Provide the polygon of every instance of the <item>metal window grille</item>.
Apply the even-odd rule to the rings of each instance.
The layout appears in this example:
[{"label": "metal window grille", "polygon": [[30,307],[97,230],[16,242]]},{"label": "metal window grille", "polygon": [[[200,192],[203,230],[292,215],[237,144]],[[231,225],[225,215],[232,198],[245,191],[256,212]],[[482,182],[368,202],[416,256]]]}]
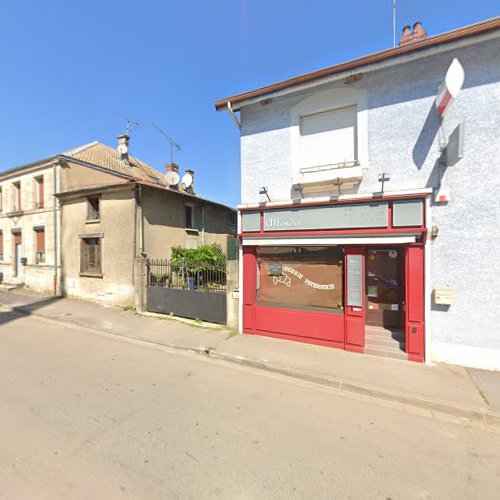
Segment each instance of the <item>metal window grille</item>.
[{"label": "metal window grille", "polygon": [[147,280],[148,286],[152,286],[178,289],[225,293],[226,291],[226,266],[225,262],[217,263],[209,262],[205,263],[201,262],[192,262],[184,261],[180,264],[174,263],[170,260],[162,259],[150,259],[147,265]]}]

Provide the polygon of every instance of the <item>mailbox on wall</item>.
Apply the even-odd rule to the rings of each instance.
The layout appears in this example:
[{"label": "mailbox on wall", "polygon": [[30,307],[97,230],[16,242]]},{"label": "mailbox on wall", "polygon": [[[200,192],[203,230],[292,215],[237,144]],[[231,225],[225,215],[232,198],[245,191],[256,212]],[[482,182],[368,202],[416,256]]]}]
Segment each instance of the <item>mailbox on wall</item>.
[{"label": "mailbox on wall", "polygon": [[435,288],[432,293],[433,303],[437,305],[452,305],[454,301],[454,291],[449,288],[441,288],[439,289]]}]

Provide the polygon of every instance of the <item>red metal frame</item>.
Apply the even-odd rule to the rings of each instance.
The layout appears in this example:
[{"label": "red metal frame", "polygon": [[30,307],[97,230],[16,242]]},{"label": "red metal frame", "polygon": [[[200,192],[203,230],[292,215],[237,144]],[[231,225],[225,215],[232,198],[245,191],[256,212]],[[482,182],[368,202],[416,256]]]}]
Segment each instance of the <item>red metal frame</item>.
[{"label": "red metal frame", "polygon": [[[362,353],[364,349],[366,318],[366,299],[361,307],[352,307],[345,305],[344,315],[321,313],[256,305],[256,276],[257,270],[256,247],[243,246],[243,333],[254,334],[338,348]],[[393,235],[415,233],[422,235],[422,242],[400,245],[404,250],[404,289],[405,301],[404,324],[406,340],[406,348],[409,360],[423,362],[425,357],[424,348],[424,243],[427,230],[424,224],[417,227],[394,228],[392,224],[392,200],[404,198],[423,198],[419,195],[379,199],[389,202],[388,223],[386,228],[358,229],[350,228],[344,229],[312,231],[308,230],[290,231],[263,231],[263,208],[260,209],[260,232],[240,233],[240,237],[250,238],[255,237],[263,238],[344,235]],[[385,246],[381,245],[366,244],[345,246],[344,287],[344,295],[346,292],[347,259],[349,255],[363,255],[363,290],[365,290],[365,256],[367,246]],[[341,203],[358,203],[362,201],[376,201],[375,197],[364,200],[349,200]],[[426,220],[424,203],[422,221]],[[289,204],[294,207],[316,205],[299,205]],[[320,204],[337,204],[342,202],[329,203],[325,202]],[[343,303],[347,304],[346,294]],[[280,208],[288,206],[283,204]]]}]

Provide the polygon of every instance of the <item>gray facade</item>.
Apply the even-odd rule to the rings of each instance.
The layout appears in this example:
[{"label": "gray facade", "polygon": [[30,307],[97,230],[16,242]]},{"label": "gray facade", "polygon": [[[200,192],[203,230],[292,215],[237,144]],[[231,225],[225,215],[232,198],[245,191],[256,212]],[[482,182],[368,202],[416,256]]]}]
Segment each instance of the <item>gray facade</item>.
[{"label": "gray facade", "polygon": [[[450,202],[434,203],[430,195],[431,214],[427,225],[439,227],[439,235],[428,243],[426,266],[426,291],[428,303],[433,288],[451,288],[454,292],[454,303],[450,306],[431,305],[430,315],[426,318],[428,360],[434,360],[500,370],[500,328],[495,316],[499,310],[500,296],[498,281],[500,266],[496,253],[500,243],[500,202],[497,194],[500,184],[498,169],[500,164],[500,33],[496,32],[490,35],[432,49],[376,70],[364,72],[360,69],[361,78],[353,83],[345,83],[344,79],[316,85],[304,90],[289,91],[286,95],[269,96],[268,103],[255,102],[241,107],[241,200],[244,205],[266,201],[259,191],[260,186],[266,186],[272,201],[283,201],[305,197],[336,195],[336,189],[333,185],[331,192],[300,194],[292,183],[293,141],[292,124],[294,108],[307,98],[329,90],[345,91],[346,86],[367,96],[367,160],[361,164],[363,175],[360,184],[341,193],[372,193],[380,190],[379,175],[387,171],[392,179],[384,186],[387,193],[413,189],[436,188],[439,182],[439,159],[445,139],[459,123],[464,123],[466,132],[464,158],[444,171],[441,186],[450,191]],[[436,91],[454,57],[459,59],[465,71],[465,82],[461,91],[448,110],[442,124],[434,105]]]}]

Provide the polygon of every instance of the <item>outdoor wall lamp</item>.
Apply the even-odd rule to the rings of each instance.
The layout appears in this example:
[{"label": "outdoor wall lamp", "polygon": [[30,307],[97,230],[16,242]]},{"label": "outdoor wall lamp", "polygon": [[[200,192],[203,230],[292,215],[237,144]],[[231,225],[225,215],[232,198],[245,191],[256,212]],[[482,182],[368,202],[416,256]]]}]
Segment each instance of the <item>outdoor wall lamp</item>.
[{"label": "outdoor wall lamp", "polygon": [[268,188],[264,186],[259,188],[259,194],[261,195],[265,194],[268,199],[268,201],[272,201],[271,200],[268,193]]},{"label": "outdoor wall lamp", "polygon": [[390,181],[390,174],[388,173],[384,172],[378,175],[378,181],[382,183],[381,189],[381,193],[383,196],[384,190],[384,183]]},{"label": "outdoor wall lamp", "polygon": [[336,178],[333,182],[333,183],[338,189],[338,195],[340,198],[341,192],[341,187],[343,183],[343,180],[340,178]]}]

